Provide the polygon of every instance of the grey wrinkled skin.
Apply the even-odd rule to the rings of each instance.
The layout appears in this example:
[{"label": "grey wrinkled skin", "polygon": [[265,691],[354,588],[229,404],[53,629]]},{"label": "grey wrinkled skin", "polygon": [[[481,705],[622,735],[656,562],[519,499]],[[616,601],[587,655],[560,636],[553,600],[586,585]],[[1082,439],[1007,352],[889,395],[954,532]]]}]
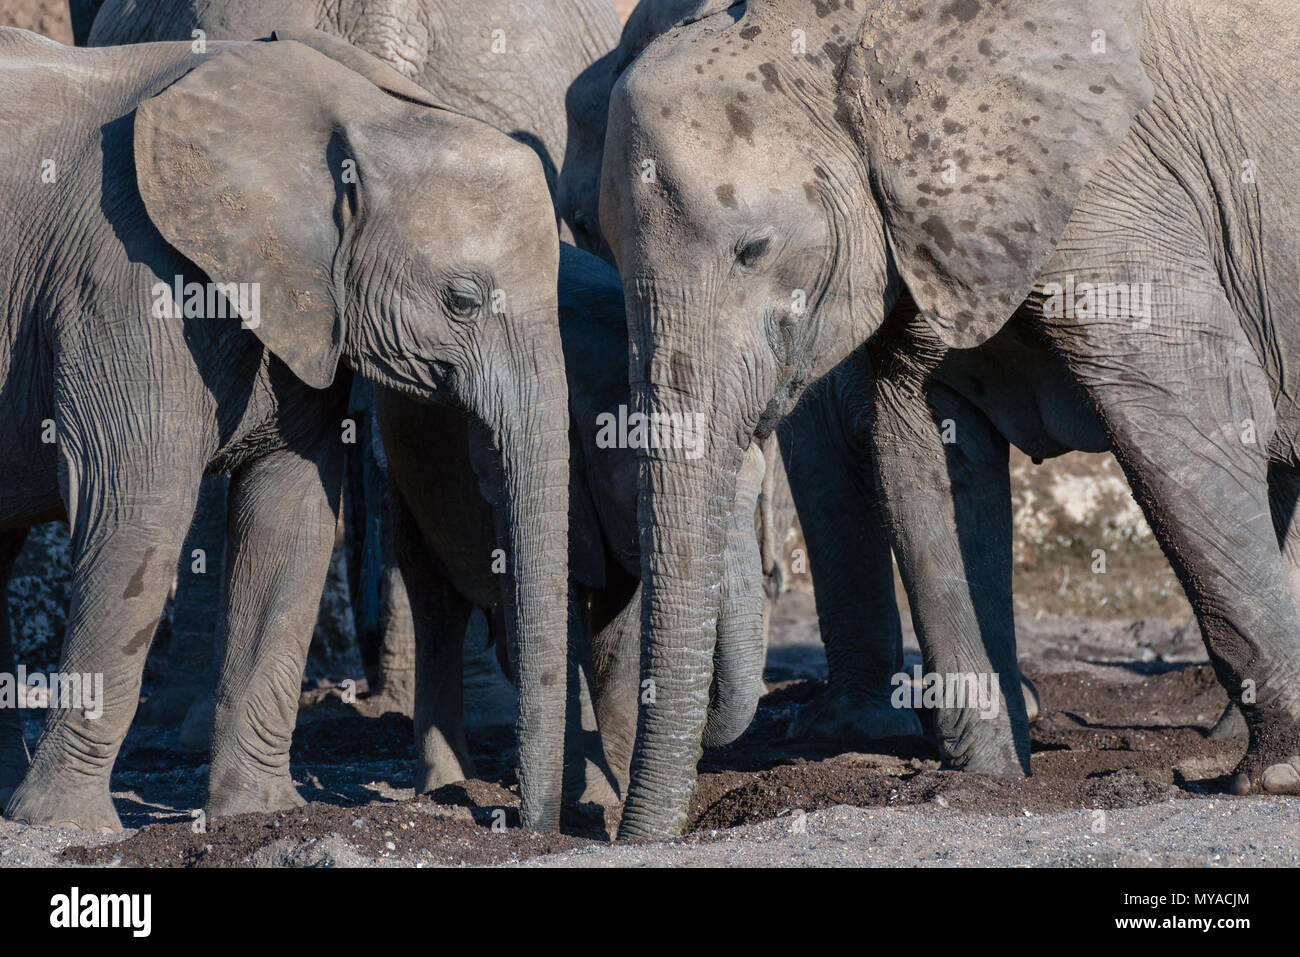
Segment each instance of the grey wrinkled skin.
[{"label": "grey wrinkled skin", "polygon": [[[60,671],[104,674],[103,715],[52,709],[26,775],[8,802],[5,815],[23,822],[114,829],[119,823],[109,796],[109,773],[138,701],[141,672],[206,472],[230,476],[225,641],[216,699],[207,809],[212,816],[301,804],[289,774],[288,753],[304,661],[336,528],[342,465],[342,426],[352,372],[412,397],[464,407],[480,424],[508,481],[512,569],[502,582],[506,622],[521,648],[520,776],[526,820],[545,827],[558,823],[564,647],[567,441],[567,389],[558,361],[555,286],[558,257],[544,177],[535,156],[494,129],[434,107],[426,93],[376,61],[319,34],[282,42],[211,44],[203,55],[180,43],[75,51],[18,29],[0,31],[0,93],[12,104],[3,138],[4,301],[9,303],[0,349],[0,457],[10,465],[0,495],[0,532],[6,545],[33,523],[66,517],[73,542],[72,598]],[[235,318],[166,318],[153,311],[177,274],[189,282],[258,283],[261,310],[248,331]],[[502,315],[487,309],[492,289],[508,291]],[[55,162],[53,182],[40,180],[45,158]]]},{"label": "grey wrinkled skin", "polygon": [[[586,243],[598,233],[594,218],[575,218],[570,204],[559,200],[557,181],[561,168],[571,177],[598,190],[606,104],[613,79],[597,68],[618,40],[618,20],[608,0],[477,0],[469,4],[440,0],[374,2],[369,0],[241,0],[108,0],[98,11],[87,40],[93,47],[163,40],[188,40],[200,29],[208,40],[252,39],[278,31],[321,30],[351,42],[414,81],[448,109],[495,126],[538,152],[554,199],[561,238]],[[349,412],[359,434],[346,459],[345,521],[348,534],[348,574],[354,621],[374,706],[410,714],[414,706],[414,643],[410,603],[394,567],[394,547],[383,525],[383,453],[374,419],[372,386],[361,380],[355,385]],[[199,603],[216,600],[211,581],[182,581]],[[174,699],[184,692],[165,683],[161,691]]]},{"label": "grey wrinkled skin", "polygon": [[[454,0],[107,0],[99,7],[88,35],[88,46],[106,46],[165,40],[190,41],[194,30],[203,30],[208,40],[242,40],[268,36],[273,31],[301,32],[316,29],[342,38],[381,60],[432,94],[445,108],[492,125],[537,151],[553,196],[559,171],[567,166],[585,181],[598,186],[604,113],[610,86],[586,75],[589,68],[614,48],[619,38],[619,20],[609,0],[473,0],[467,3]],[[564,216],[565,208],[557,204],[563,241],[573,242],[574,224]],[[576,231],[597,232],[594,219]]]},{"label": "grey wrinkled skin", "polygon": [[[891,539],[908,592],[934,611],[917,634],[933,671],[998,672],[1006,704],[1001,721],[978,721],[967,709],[941,711],[938,731],[951,765],[1014,776],[1028,771],[1023,699],[1008,686],[1015,667],[1011,642],[946,627],[947,609],[978,625],[1009,587],[1003,487],[992,498],[964,492],[984,476],[1005,486],[1005,436],[981,431],[962,397],[930,387],[949,349],[981,347],[1003,329],[1016,329],[1055,358],[1118,460],[1196,611],[1213,665],[1250,726],[1250,742],[1235,789],[1289,790],[1300,747],[1300,625],[1286,582],[1293,523],[1270,521],[1270,473],[1289,475],[1297,466],[1297,337],[1300,183],[1283,146],[1300,128],[1294,59],[1300,44],[1284,4],[1108,0],[1081,8],[1032,0],[934,5],[916,0],[836,5],[806,0],[751,0],[655,40],[617,82],[611,100],[599,215],[625,281],[635,400],[646,410],[699,409],[711,416],[710,454],[695,462],[667,452],[642,457],[644,675],[658,686],[658,704],[643,709],[621,835],[651,837],[683,828],[706,707],[711,621],[697,606],[718,579],[720,549],[714,531],[744,448],[776,427],[810,384],[872,338],[872,453]],[[1151,325],[1047,308],[1047,283],[1151,282]],[[958,421],[960,456],[942,442],[934,413]],[[1042,397],[1023,395],[1025,408],[1042,416]],[[1091,51],[1094,29],[1105,31],[1105,52]],[[792,50],[792,30],[803,30],[804,52]]]},{"label": "grey wrinkled skin", "polygon": [[[846,746],[869,746],[886,738],[914,735],[935,722],[933,709],[915,713],[891,705],[892,677],[902,669],[902,636],[893,584],[892,548],[898,548],[900,567],[940,570],[940,574],[913,581],[909,597],[917,633],[954,648],[977,635],[992,659],[1015,662],[1015,640],[1011,589],[1011,529],[1007,458],[1008,441],[1040,461],[1072,450],[1098,452],[1107,450],[1105,434],[1057,359],[1012,322],[979,350],[949,350],[921,386],[934,431],[950,429],[956,440],[942,448],[950,488],[935,495],[912,489],[899,507],[912,509],[899,524],[922,529],[922,534],[890,534],[890,517],[883,507],[874,448],[908,444],[895,435],[875,434],[871,356],[889,368],[887,340],[883,337],[856,351],[809,389],[778,431],[806,541],[829,672],[827,691],[797,714],[793,736],[834,740]],[[1037,717],[1039,704],[1036,688],[1016,670],[1008,674],[1008,689],[1019,679],[1028,721]],[[949,511],[952,525],[937,534],[926,515],[935,508]],[[1000,735],[1005,741],[1024,730],[1016,720]],[[961,576],[950,586],[943,576],[955,565]],[[934,563],[929,556],[949,549],[945,562]],[[925,670],[941,670],[928,661]]]},{"label": "grey wrinkled skin", "polygon": [[[601,446],[597,417],[630,403],[625,358],[627,345],[621,282],[615,269],[593,256],[565,244],[561,249],[558,295],[570,407],[570,651],[573,687],[590,688],[590,700],[570,699],[566,741],[571,767],[569,800],[611,806],[625,791],[636,727],[640,658],[636,450]],[[497,571],[490,557],[498,539],[499,477],[473,468],[472,433],[454,412],[381,391],[376,395],[380,430],[386,450],[397,560],[412,597],[416,654],[416,789],[422,793],[474,775],[464,730],[462,678],[463,634],[472,607],[484,608],[491,623],[498,603]],[[742,475],[728,535],[729,572],[721,589],[720,631],[709,715],[709,742],[720,745],[733,741],[749,724],[761,693],[763,611],[759,556],[753,518],[764,471],[761,456],[754,455]],[[431,444],[442,450],[435,458],[423,452]]]}]

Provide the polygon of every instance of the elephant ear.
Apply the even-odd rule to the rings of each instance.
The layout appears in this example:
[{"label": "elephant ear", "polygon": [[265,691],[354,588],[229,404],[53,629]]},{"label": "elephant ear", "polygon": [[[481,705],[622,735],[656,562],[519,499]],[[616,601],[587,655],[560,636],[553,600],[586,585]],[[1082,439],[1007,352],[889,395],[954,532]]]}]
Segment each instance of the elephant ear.
[{"label": "elephant ear", "polygon": [[139,106],[135,115],[134,148],[138,187],[150,218],[165,239],[217,283],[258,283],[260,315],[246,321],[265,346],[306,383],[320,389],[332,383],[343,342],[341,301],[334,265],[346,217],[340,103],[357,113],[367,110],[367,98],[390,99],[358,74],[298,43],[246,43],[218,54]]},{"label": "elephant ear", "polygon": [[298,31],[276,30],[270,35],[273,41],[295,42],[305,45],[345,66],[369,80],[376,86],[393,95],[414,103],[446,110],[446,105],[434,97],[431,93],[401,74],[389,64],[339,37],[319,30]]},{"label": "elephant ear", "polygon": [[1095,0],[1078,4],[1054,0],[882,0],[867,13],[840,80],[850,125],[867,157],[896,264],[923,315],[947,345],[962,348],[978,345],[995,333],[1029,293],[1063,233],[1082,188],[1124,138],[1135,115],[1151,102],[1153,91],[1139,59],[1140,0]]}]

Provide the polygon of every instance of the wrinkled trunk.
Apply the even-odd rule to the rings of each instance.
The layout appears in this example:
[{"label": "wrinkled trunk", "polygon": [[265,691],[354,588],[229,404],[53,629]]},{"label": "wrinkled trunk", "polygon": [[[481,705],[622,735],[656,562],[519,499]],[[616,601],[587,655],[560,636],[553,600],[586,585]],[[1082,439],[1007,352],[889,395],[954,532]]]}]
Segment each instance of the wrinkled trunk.
[{"label": "wrinkled trunk", "polygon": [[[505,415],[499,436],[504,494],[502,531],[507,555],[507,572],[502,581],[505,621],[517,651],[516,680],[519,693],[518,734],[518,769],[524,826],[557,829],[560,820],[567,690],[568,396],[562,391],[535,404],[525,399],[513,413]],[[564,381],[562,373],[536,377],[538,382]]]},{"label": "wrinkled trunk", "polygon": [[[703,414],[707,444],[701,456],[675,447],[642,449],[639,479],[639,518],[642,565],[642,682],[637,736],[628,795],[620,829],[620,837],[659,837],[684,831],[709,708],[725,546],[742,454],[737,442],[710,420],[718,409],[729,407],[718,400],[708,351],[698,343],[673,342],[662,334],[665,328],[693,328],[687,324],[667,323],[658,302],[646,311],[644,298],[629,297],[629,327],[633,343],[655,341],[647,376],[633,362],[632,387],[639,411],[652,415]],[[653,339],[635,328],[646,318],[660,335]]]},{"label": "wrinkled trunk", "polygon": [[719,611],[710,706],[703,742],[705,747],[722,747],[738,739],[749,726],[765,688],[762,677],[765,659],[765,600],[762,555],[755,529],[755,513],[765,474],[764,449],[755,441],[745,454],[744,463],[737,480],[733,512],[729,518],[722,562]]}]

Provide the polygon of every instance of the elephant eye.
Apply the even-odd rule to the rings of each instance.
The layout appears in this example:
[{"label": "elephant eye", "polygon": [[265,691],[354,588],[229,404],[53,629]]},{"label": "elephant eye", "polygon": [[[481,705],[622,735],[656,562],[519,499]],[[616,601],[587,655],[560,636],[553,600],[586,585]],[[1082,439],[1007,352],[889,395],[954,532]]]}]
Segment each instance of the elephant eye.
[{"label": "elephant eye", "polygon": [[738,264],[744,267],[752,267],[766,254],[770,245],[770,238],[765,236],[743,240],[737,243],[735,256]]},{"label": "elephant eye", "polygon": [[483,297],[477,285],[468,279],[456,278],[447,283],[443,293],[444,303],[449,313],[458,318],[468,318],[478,313],[483,305]]}]

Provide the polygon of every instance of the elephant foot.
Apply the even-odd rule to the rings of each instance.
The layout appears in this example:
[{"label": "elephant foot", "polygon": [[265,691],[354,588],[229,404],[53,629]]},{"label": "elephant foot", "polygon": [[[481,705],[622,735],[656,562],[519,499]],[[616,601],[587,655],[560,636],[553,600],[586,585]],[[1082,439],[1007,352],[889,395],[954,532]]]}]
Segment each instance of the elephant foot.
[{"label": "elephant foot", "polygon": [[466,749],[455,749],[438,734],[436,741],[426,743],[416,762],[415,777],[415,791],[417,795],[429,793],[449,784],[471,779],[477,776],[474,764]]},{"label": "elephant foot", "polygon": [[10,820],[32,825],[72,828],[115,834],[123,829],[111,799],[107,778],[77,774],[47,775],[30,772],[12,794],[5,807],[4,816]]},{"label": "elephant foot", "polygon": [[212,727],[215,702],[214,695],[211,691],[207,691],[194,700],[185,715],[180,728],[180,743],[183,748],[196,751],[203,751],[208,749]]},{"label": "elephant foot", "polygon": [[1020,678],[1021,688],[1023,695],[1028,719],[1030,723],[1037,721],[1041,713],[1041,699],[1036,687],[1029,679],[1022,674]]},{"label": "elephant foot", "polygon": [[1235,795],[1265,794],[1300,795],[1300,721],[1289,715],[1255,715],[1248,719],[1250,726],[1250,746],[1235,771],[1230,788]]},{"label": "elephant foot", "polygon": [[1248,735],[1249,730],[1244,717],[1240,709],[1235,703],[1230,701],[1219,719],[1209,733],[1210,738],[1216,740],[1224,740]]},{"label": "elephant foot", "polygon": [[368,700],[378,716],[393,711],[411,718],[414,713],[415,684],[413,671],[408,670],[384,670],[378,677],[375,687]]},{"label": "elephant foot", "polygon": [[249,813],[269,813],[291,810],[308,804],[296,790],[287,768],[282,772],[268,772],[256,774],[233,768],[223,771],[214,764],[210,772],[208,796],[205,811],[209,819],[213,819]]},{"label": "elephant foot", "polygon": [[915,711],[909,708],[895,708],[888,701],[880,702],[840,695],[830,696],[824,695],[801,707],[787,736],[792,739],[833,741],[846,748],[869,748],[885,739],[895,738],[924,738],[924,732]]},{"label": "elephant foot", "polygon": [[136,717],[137,722],[144,725],[178,726],[182,724],[193,704],[201,698],[211,693],[207,682],[199,681],[165,682],[148,697],[138,710]]},{"label": "elephant foot", "polygon": [[366,700],[374,715],[379,716],[392,712],[398,713],[407,717],[412,717],[414,710],[414,704],[413,697],[394,693],[386,688],[376,694],[369,696]]}]

